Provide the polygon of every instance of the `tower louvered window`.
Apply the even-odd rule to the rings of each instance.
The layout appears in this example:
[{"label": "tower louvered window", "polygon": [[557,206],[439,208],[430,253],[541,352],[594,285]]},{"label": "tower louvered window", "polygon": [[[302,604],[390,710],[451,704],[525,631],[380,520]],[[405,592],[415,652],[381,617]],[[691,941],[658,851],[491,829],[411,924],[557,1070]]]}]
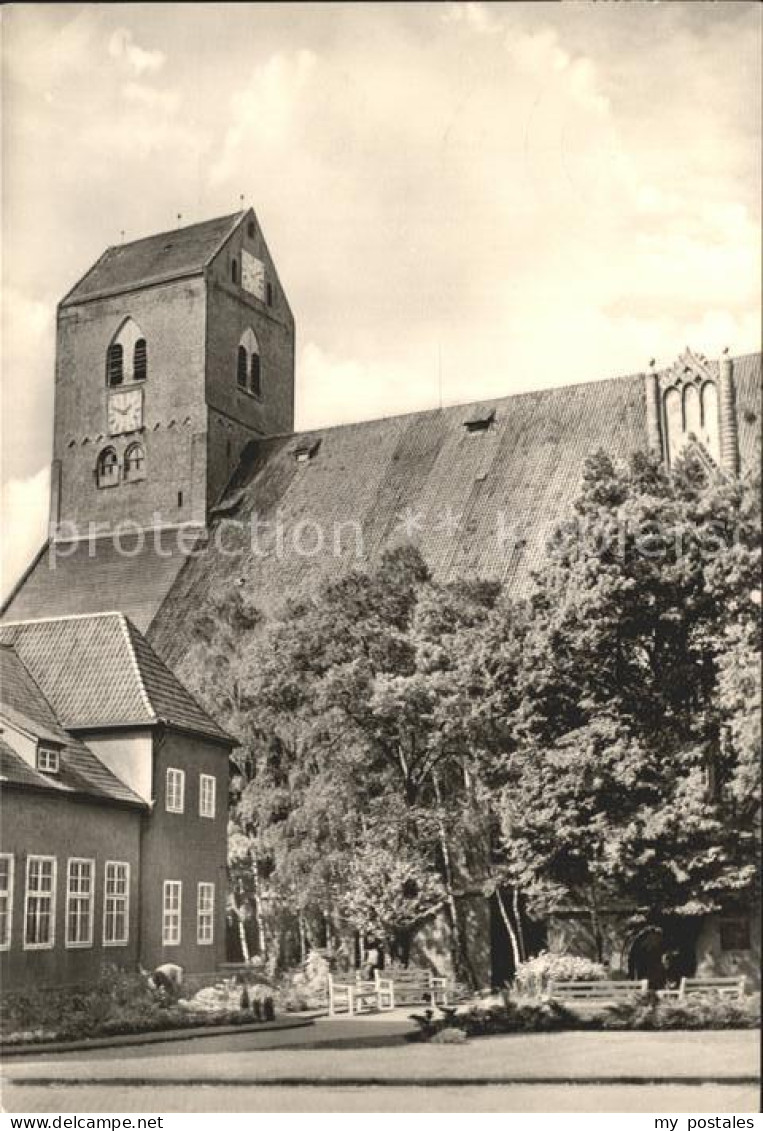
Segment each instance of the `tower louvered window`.
[{"label": "tower louvered window", "polygon": [[246,388],[247,382],[247,355],[246,350],[242,344],[238,348],[237,375],[237,383],[242,388]]},{"label": "tower louvered window", "polygon": [[109,347],[107,353],[107,381],[110,386],[114,386],[121,385],[124,377],[123,364],[123,348],[121,344],[117,342],[113,342]]},{"label": "tower louvered window", "polygon": [[251,357],[250,382],[250,391],[259,397],[261,394],[261,365],[259,353],[253,353]]},{"label": "tower louvered window", "polygon": [[140,338],[135,343],[133,355],[133,379],[136,381],[142,381],[146,379],[147,375],[147,346],[145,338]]}]

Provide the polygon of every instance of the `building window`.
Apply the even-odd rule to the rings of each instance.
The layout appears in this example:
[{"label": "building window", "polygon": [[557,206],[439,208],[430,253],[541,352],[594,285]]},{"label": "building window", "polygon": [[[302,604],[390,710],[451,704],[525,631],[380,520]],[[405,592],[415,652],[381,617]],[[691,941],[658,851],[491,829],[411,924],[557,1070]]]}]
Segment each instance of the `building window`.
[{"label": "building window", "polygon": [[722,951],[746,951],[751,949],[751,940],[750,923],[748,919],[739,917],[720,920],[720,945]]},{"label": "building window", "polygon": [[93,932],[94,860],[70,858],[68,864],[66,920],[66,947],[92,947]]},{"label": "building window", "polygon": [[185,772],[179,769],[172,768],[168,768],[166,774],[166,810],[169,812],[182,813],[184,810],[184,796]]},{"label": "building window", "polygon": [[129,934],[129,864],[125,862],[107,861],[105,865],[104,892],[104,916],[103,941],[106,946],[127,945]]},{"label": "building window", "polygon": [[6,950],[10,948],[13,902],[14,857],[10,854],[0,854],[0,950]]},{"label": "building window", "polygon": [[258,341],[252,329],[248,327],[241,336],[237,356],[237,382],[239,387],[256,396],[261,396],[262,386],[260,352]]},{"label": "building window", "polygon": [[56,861],[54,857],[40,856],[30,856],[27,860],[27,873],[26,877],[24,949],[49,949],[54,946],[55,930]]},{"label": "building window", "polygon": [[143,446],[139,443],[135,443],[126,449],[124,460],[124,479],[127,481],[135,481],[145,479],[145,454]]},{"label": "building window", "polygon": [[197,944],[202,945],[211,945],[214,940],[214,899],[215,891],[213,883],[199,882],[198,887],[197,912]]},{"label": "building window", "polygon": [[250,391],[257,396],[261,396],[261,372],[260,357],[258,353],[253,353],[251,357],[250,382]]},{"label": "building window", "polygon": [[231,264],[231,278],[233,283],[236,284],[238,283],[238,261],[234,258]]},{"label": "building window", "polygon": [[39,745],[37,749],[36,763],[36,767],[39,771],[47,773],[58,773],[60,766],[59,760],[60,756],[58,750],[51,747]]},{"label": "building window", "polygon": [[167,879],[164,883],[163,896],[163,926],[162,939],[163,945],[180,945],[181,939],[182,882]]},{"label": "building window", "polygon": [[247,226],[247,233],[249,238],[254,240],[255,236],[255,226],[254,222],[250,221]]},{"label": "building window", "polygon": [[112,342],[109,346],[107,352],[107,384],[111,387],[117,386],[122,384],[124,379],[123,364],[123,346],[118,342]]},{"label": "building window", "polygon": [[134,343],[133,358],[133,381],[144,381],[147,377],[147,344],[145,338],[140,338]]},{"label": "building window", "polygon": [[272,308],[273,302],[273,289],[272,284],[268,282],[266,285],[266,301],[268,306]]},{"label": "building window", "polygon": [[199,802],[199,815],[208,818],[214,818],[216,806],[216,780],[214,776],[205,774],[200,774]]},{"label": "building window", "polygon": [[98,487],[105,487],[117,485],[119,481],[119,467],[117,455],[114,448],[108,447],[99,454],[96,467],[96,479]]},{"label": "building window", "polygon": [[237,359],[237,382],[240,388],[246,388],[247,380],[247,354],[243,345],[239,345]]}]

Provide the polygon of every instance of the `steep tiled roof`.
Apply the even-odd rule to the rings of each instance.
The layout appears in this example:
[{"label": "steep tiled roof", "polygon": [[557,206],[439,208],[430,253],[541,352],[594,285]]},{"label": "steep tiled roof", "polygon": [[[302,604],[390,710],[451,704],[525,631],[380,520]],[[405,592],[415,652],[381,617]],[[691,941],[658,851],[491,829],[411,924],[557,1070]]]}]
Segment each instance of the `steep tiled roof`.
[{"label": "steep tiled roof", "polygon": [[0,628],[0,641],[11,645],[41,688],[62,726],[71,731],[162,723],[224,742],[233,742],[165,666],[148,643],[122,613],[110,613],[3,624]]},{"label": "steep tiled roof", "polygon": [[102,538],[64,545],[58,554],[55,546],[45,546],[7,600],[3,613],[5,620],[19,620],[111,611],[114,607],[117,593],[119,607],[143,632],[147,629],[184,562],[184,557],[168,533],[163,539],[159,553],[153,539],[148,537],[140,554],[131,555],[120,554],[113,539]]},{"label": "steep tiled roof", "polygon": [[143,801],[110,771],[84,744],[62,727],[46,697],[13,648],[0,643],[0,725],[19,729],[43,741],[58,745],[60,769],[57,774],[43,774],[27,763],[3,739],[0,754],[0,779],[12,784],[32,786],[69,794],[80,794],[104,800],[144,805]]},{"label": "steep tiled roof", "polygon": [[[618,459],[648,448],[644,377],[637,375],[517,395],[492,401],[336,427],[258,442],[230,485],[228,495],[244,493],[236,508],[240,553],[234,553],[236,531],[225,514],[225,498],[210,526],[209,549],[187,560],[148,632],[155,649],[182,674],[189,610],[201,610],[226,583],[246,586],[260,610],[272,613],[286,598],[311,589],[357,562],[356,544],[362,549],[361,561],[373,561],[385,547],[408,536],[418,544],[435,578],[443,581],[467,575],[498,580],[518,596],[531,588],[533,572],[542,564],[548,535],[571,511],[586,457],[601,447]],[[743,471],[753,457],[760,428],[760,355],[734,360],[740,423]],[[252,550],[250,523],[256,514],[260,532],[256,549]],[[225,554],[215,551],[218,529],[225,523]],[[296,451],[314,449],[313,458],[299,462]]]},{"label": "steep tiled roof", "polygon": [[157,234],[132,242],[110,247],[68,294],[60,305],[65,307],[107,295],[117,294],[141,286],[163,282],[201,272],[204,267],[246,213],[238,213]]},{"label": "steep tiled roof", "polygon": [[743,472],[760,460],[761,438],[761,423],[763,419],[763,385],[761,379],[761,353],[734,358],[734,373],[741,462]]}]

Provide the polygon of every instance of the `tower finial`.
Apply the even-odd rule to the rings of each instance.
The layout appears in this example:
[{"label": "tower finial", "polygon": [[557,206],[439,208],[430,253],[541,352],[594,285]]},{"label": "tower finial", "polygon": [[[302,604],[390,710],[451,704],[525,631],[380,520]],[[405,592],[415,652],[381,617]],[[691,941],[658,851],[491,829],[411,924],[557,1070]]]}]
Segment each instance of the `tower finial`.
[{"label": "tower finial", "polygon": [[182,215],[183,214],[179,213],[177,215],[177,219],[178,227],[179,227],[182,221]]}]

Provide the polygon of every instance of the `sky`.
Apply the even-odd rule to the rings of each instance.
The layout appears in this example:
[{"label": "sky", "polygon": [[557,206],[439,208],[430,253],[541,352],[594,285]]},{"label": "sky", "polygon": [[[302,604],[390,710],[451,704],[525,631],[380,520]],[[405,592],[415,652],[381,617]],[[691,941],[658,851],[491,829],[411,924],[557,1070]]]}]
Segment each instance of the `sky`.
[{"label": "sky", "polygon": [[254,206],[297,322],[297,428],[313,427],[641,371],[653,356],[667,364],[686,346],[711,356],[728,346],[736,355],[760,349],[761,6],[748,2],[583,3],[284,4],[18,4],[3,8],[2,355],[2,589],[5,593],[45,538],[52,431],[56,303],[108,245],[193,222]]}]

